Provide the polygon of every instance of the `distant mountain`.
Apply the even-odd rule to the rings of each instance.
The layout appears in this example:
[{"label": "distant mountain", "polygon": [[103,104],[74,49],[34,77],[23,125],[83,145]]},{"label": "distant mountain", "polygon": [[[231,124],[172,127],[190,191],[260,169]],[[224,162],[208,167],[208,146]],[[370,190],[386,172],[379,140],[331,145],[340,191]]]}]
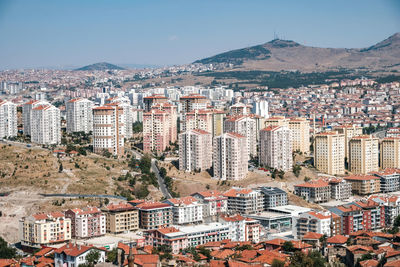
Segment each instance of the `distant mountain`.
[{"label": "distant mountain", "polygon": [[268,70],[272,71],[289,70],[312,71],[321,71],[330,69],[347,68],[353,69],[357,68],[368,69],[395,69],[400,70],[400,33],[396,33],[388,38],[370,47],[361,49],[331,48],[322,48],[305,46],[293,41],[276,39],[264,44],[254,46],[225,52],[217,55],[196,61],[195,63],[201,63],[205,64],[216,63],[232,63],[237,69],[250,70]]},{"label": "distant mountain", "polygon": [[125,70],[122,67],[105,62],[100,62],[102,63],[97,63],[89,65],[76,69],[78,71],[92,71],[99,70],[97,71],[112,70]]}]

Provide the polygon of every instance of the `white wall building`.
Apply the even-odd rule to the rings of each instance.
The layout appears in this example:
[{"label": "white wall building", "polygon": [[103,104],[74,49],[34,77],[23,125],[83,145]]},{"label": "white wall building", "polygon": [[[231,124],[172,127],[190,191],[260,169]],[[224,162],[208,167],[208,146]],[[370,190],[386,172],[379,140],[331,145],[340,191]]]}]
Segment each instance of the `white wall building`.
[{"label": "white wall building", "polygon": [[60,110],[53,105],[47,104],[49,105],[40,105],[33,108],[31,112],[31,141],[35,143],[48,145],[57,144],[61,143],[61,125]]},{"label": "white wall building", "polygon": [[266,100],[261,100],[253,103],[252,112],[254,114],[256,114],[262,117],[267,118],[269,117],[269,111],[268,113],[269,108],[268,103]]},{"label": "white wall building", "polygon": [[93,131],[93,102],[87,99],[79,98],[70,100],[66,104],[66,119],[67,125],[66,129],[68,133],[77,132],[85,132],[86,134]]},{"label": "white wall building", "polygon": [[90,252],[94,250],[99,252],[100,256],[97,263],[105,262],[106,256],[106,250],[90,246],[75,245],[70,242],[62,247],[55,250],[54,257],[54,267],[77,267],[81,265],[87,265],[88,263],[86,257]]},{"label": "white wall building", "polygon": [[199,202],[192,196],[183,197],[179,198],[165,200],[164,202],[172,206],[173,220],[173,224],[181,225],[183,224],[198,223],[203,221],[203,205]]},{"label": "white wall building", "polygon": [[17,105],[9,101],[4,101],[0,100],[0,139],[4,138],[5,137],[12,137],[17,135]]},{"label": "white wall building", "polygon": [[49,103],[45,101],[33,100],[31,100],[23,105],[22,109],[23,123],[23,131],[24,135],[31,135],[31,119],[32,109],[37,106],[42,105],[48,105]]},{"label": "white wall building", "polygon": [[234,133],[225,133],[221,135],[214,138],[213,145],[213,160],[214,178],[222,180],[239,180],[245,178],[248,171],[248,160],[247,145],[246,138],[240,134]]},{"label": "white wall building", "polygon": [[257,156],[257,132],[256,121],[252,118],[248,116],[241,116],[237,117],[233,116],[227,118],[224,123],[224,132],[231,132],[239,134],[246,137],[247,146],[247,150],[250,156]]},{"label": "white wall building", "polygon": [[292,157],[292,152],[291,131],[287,127],[281,126],[268,126],[268,127],[260,131],[260,155],[259,160],[261,165],[285,171],[290,170],[292,167],[293,158]]},{"label": "white wall building", "polygon": [[190,172],[193,171],[203,171],[211,168],[212,164],[212,150],[210,149],[212,146],[212,137],[211,133],[199,129],[195,129],[179,134],[179,169]]}]

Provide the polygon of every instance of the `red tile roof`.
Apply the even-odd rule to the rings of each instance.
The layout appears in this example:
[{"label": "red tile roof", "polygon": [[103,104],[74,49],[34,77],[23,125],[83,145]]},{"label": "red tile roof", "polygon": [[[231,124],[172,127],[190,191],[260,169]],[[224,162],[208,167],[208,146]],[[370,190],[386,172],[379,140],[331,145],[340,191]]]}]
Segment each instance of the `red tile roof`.
[{"label": "red tile roof", "polygon": [[327,243],[330,244],[345,244],[347,242],[348,238],[348,237],[341,235],[337,235],[327,238]]}]

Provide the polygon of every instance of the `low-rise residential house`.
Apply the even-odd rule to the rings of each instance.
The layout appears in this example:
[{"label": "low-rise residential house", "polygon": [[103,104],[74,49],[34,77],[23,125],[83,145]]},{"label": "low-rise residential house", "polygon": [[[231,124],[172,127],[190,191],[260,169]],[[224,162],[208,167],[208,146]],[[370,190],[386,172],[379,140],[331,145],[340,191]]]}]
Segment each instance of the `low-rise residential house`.
[{"label": "low-rise residential house", "polygon": [[192,196],[188,196],[186,197],[168,199],[163,202],[172,206],[173,220],[173,224],[181,224],[198,223],[203,221],[203,205]]},{"label": "low-rise residential house", "polygon": [[339,258],[344,258],[346,255],[346,250],[347,240],[350,238],[339,234],[330,237],[326,239],[327,253],[328,261],[331,262],[335,261],[335,259]]},{"label": "low-rise residential house", "polygon": [[75,245],[71,243],[69,243],[55,250],[54,255],[54,261],[55,267],[77,267],[81,265],[88,264],[86,256],[93,251],[97,251],[99,253],[99,257],[96,263],[100,263],[105,262],[106,257],[106,253],[105,249],[101,249],[96,247],[90,246]]},{"label": "low-rise residential house", "polygon": [[258,189],[264,197],[264,202],[263,200],[264,206],[264,210],[268,210],[267,209],[272,207],[283,206],[288,204],[288,200],[287,193],[283,190],[279,188],[275,187],[260,187]]},{"label": "low-rise residential house", "polygon": [[327,202],[330,200],[331,196],[331,188],[328,182],[325,181],[321,179],[321,180],[310,181],[305,183],[296,185],[294,186],[295,194],[304,198],[305,200],[310,201],[316,203],[320,203]]},{"label": "low-rise residential house", "polygon": [[373,248],[371,247],[362,246],[358,245],[355,245],[347,247],[346,251],[346,255],[345,262],[346,260],[346,265],[351,266],[355,266],[355,262],[356,264],[358,260],[359,259],[364,255],[373,252]]},{"label": "low-rise residential house", "polygon": [[368,175],[354,175],[350,176],[344,177],[344,179],[352,184],[352,192],[361,195],[366,195],[378,193],[380,192],[380,178],[376,176]]},{"label": "low-rise residential house", "polygon": [[263,197],[260,191],[256,190],[248,189],[236,188],[232,188],[232,189],[224,193],[224,196],[228,198],[228,212],[243,214],[250,214],[259,212],[263,210]]},{"label": "low-rise residential house", "polygon": [[19,220],[19,236],[22,246],[35,247],[40,247],[44,245],[49,245],[58,243],[65,242],[71,239],[71,219],[65,217],[64,213],[58,212],[53,212],[48,214],[40,213],[25,217]]},{"label": "low-rise residential house", "polygon": [[227,197],[223,195],[223,193],[216,190],[210,190],[208,191],[198,192],[191,195],[195,198],[200,201],[203,205],[203,217],[216,216],[214,215],[222,214],[227,212],[228,204],[228,199]]},{"label": "low-rise residential house", "polygon": [[139,221],[138,210],[130,204],[126,203],[120,203],[116,204],[110,204],[106,206],[106,207],[102,209],[106,216],[106,231],[113,234],[120,233],[127,231],[136,231],[139,227]]},{"label": "low-rise residential house", "polygon": [[136,207],[139,211],[139,222],[140,228],[149,230],[156,229],[160,227],[168,227],[173,223],[173,219],[172,206],[166,203],[156,202],[144,202],[137,205]]},{"label": "low-rise residential house", "polygon": [[96,207],[90,207],[83,209],[78,208],[70,209],[65,212],[65,217],[71,219],[72,237],[75,238],[85,238],[94,237],[98,236],[105,235],[106,231],[106,214],[102,213],[100,209]]}]

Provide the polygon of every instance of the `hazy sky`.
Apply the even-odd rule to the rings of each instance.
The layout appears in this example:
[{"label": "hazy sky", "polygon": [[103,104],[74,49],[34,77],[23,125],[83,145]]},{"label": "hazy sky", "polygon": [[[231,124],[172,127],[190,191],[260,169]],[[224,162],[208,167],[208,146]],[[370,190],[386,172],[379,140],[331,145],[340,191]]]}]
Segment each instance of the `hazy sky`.
[{"label": "hazy sky", "polygon": [[83,65],[104,61],[112,63],[146,64],[165,65],[189,63],[195,60],[229,50],[263,43],[272,40],[275,31],[280,38],[293,40],[306,45],[326,47],[367,47],[386,38],[396,32],[400,32],[400,1],[372,0],[309,0],[278,1],[256,0],[239,1],[233,0],[193,0],[172,1],[132,0],[128,1],[110,0],[67,0],[63,1],[25,0],[0,0],[0,69],[50,66]]}]

